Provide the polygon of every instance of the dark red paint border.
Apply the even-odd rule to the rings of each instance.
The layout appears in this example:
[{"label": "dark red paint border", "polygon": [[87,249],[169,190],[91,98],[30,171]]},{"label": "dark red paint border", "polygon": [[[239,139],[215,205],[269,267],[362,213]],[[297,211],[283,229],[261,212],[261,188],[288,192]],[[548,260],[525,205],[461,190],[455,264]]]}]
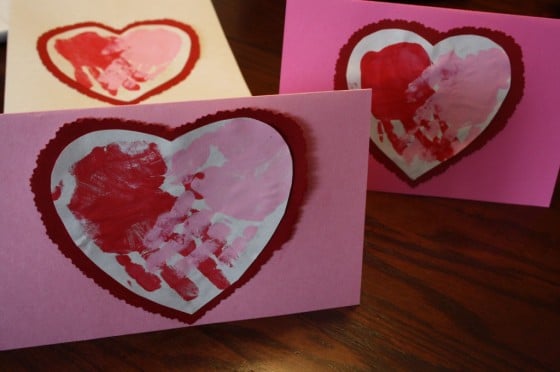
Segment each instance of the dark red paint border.
[{"label": "dark red paint border", "polygon": [[459,153],[427,172],[413,181],[377,147],[370,138],[370,152],[373,157],[410,186],[414,187],[444,172],[451,166],[482,147],[503,129],[523,96],[525,82],[524,75],[523,54],[521,48],[512,37],[500,31],[485,28],[465,27],[455,28],[443,33],[418,22],[401,20],[381,20],[381,21],[367,25],[352,34],[347,43],[341,48],[335,69],[334,84],[334,90],[344,90],[349,89],[346,79],[346,72],[350,56],[356,44],[366,36],[378,31],[386,29],[401,29],[414,32],[428,41],[433,45],[448,37],[469,34],[486,37],[502,47],[509,57],[511,68],[511,84],[510,89],[500,108],[486,129],[475,140]]},{"label": "dark red paint border", "polygon": [[[194,322],[241,286],[251,279],[278,249],[291,238],[295,230],[306,195],[309,190],[307,152],[304,128],[296,121],[282,114],[266,110],[244,108],[231,111],[221,111],[201,118],[192,123],[173,128],[160,124],[152,124],[118,118],[85,118],[63,125],[37,157],[37,165],[31,177],[30,182],[35,202],[48,236],[59,248],[64,255],[87,276],[94,280],[96,284],[107,290],[113,295],[136,307],[190,324]],[[51,174],[59,155],[64,148],[79,137],[97,131],[114,129],[129,130],[154,135],[168,140],[172,140],[186,133],[217,121],[240,117],[253,118],[271,126],[283,137],[289,147],[293,161],[293,181],[285,213],[275,232],[261,253],[239,280],[234,283],[192,315],[166,307],[135,294],[117,282],[109,275],[95,265],[73,242],[56,210],[52,200],[51,185]]]},{"label": "dark red paint border", "polygon": [[[42,34],[37,41],[36,48],[40,58],[45,67],[61,82],[87,96],[101,101],[115,105],[119,105],[136,104],[152,96],[159,94],[186,79],[193,69],[200,56],[200,44],[198,36],[195,30],[190,26],[174,20],[168,19],[161,19],[159,20],[150,20],[135,22],[128,25],[121,29],[115,29],[101,23],[93,22],[88,22],[78,23],[53,29]],[[145,25],[164,25],[173,27],[179,29],[189,35],[191,42],[191,49],[189,57],[181,70],[176,76],[148,91],[142,95],[130,101],[124,101],[100,94],[85,87],[59,70],[50,57],[47,48],[48,41],[60,34],[68,31],[85,27],[96,27],[118,35],[123,33],[130,29]]]}]

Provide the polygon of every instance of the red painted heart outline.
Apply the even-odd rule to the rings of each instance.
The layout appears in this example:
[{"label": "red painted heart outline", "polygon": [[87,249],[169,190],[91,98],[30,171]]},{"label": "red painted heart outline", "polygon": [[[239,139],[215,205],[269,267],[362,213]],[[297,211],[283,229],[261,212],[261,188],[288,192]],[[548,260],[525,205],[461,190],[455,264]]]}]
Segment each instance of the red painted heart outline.
[{"label": "red painted heart outline", "polygon": [[[262,266],[293,234],[308,188],[308,168],[306,153],[306,144],[303,129],[296,121],[282,114],[270,111],[245,108],[232,111],[221,111],[201,118],[192,123],[173,128],[160,124],[150,124],[143,122],[111,118],[85,118],[63,125],[37,157],[37,165],[30,179],[31,190],[34,194],[34,200],[49,238],[70,261],[96,283],[116,297],[145,310],[188,323],[194,322],[228,296],[255,276]],[[278,132],[288,146],[293,162],[293,180],[285,212],[270,239],[258,256],[240,278],[194,313],[190,314],[164,306],[130,291],[93,263],[74,243],[55,207],[51,186],[51,174],[61,151],[78,138],[98,131],[115,129],[132,131],[160,137],[169,141],[218,121],[237,118],[248,118],[257,120],[268,125]]]},{"label": "red painted heart outline", "polygon": [[[200,44],[198,36],[195,30],[189,25],[170,19],[161,19],[157,20],[148,20],[131,23],[120,29],[113,28],[104,24],[96,22],[84,22],[55,28],[44,33],[38,38],[36,46],[37,51],[42,62],[49,72],[60,81],[71,88],[91,98],[115,105],[120,105],[137,104],[153,96],[161,93],[178,84],[187,78],[194,68],[200,56]],[[160,25],[170,27],[178,30],[187,35],[190,40],[190,53],[182,68],[176,75],[133,99],[125,101],[102,94],[96,92],[84,86],[60,70],[49,54],[48,47],[49,41],[61,34],[82,28],[97,28],[115,35],[121,35],[132,29],[145,26],[155,26]]]},{"label": "red painted heart outline", "polygon": [[365,26],[354,32],[341,49],[335,66],[334,89],[339,90],[351,89],[347,81],[346,74],[350,57],[356,45],[367,36],[382,30],[395,29],[413,32],[426,40],[433,45],[451,37],[466,35],[474,35],[486,38],[500,46],[508,56],[511,68],[511,84],[507,95],[491,121],[481,134],[463,149],[417,178],[412,179],[382,151],[378,147],[370,137],[370,152],[373,157],[408,185],[414,187],[446,171],[449,167],[458,162],[464,157],[481,148],[506,126],[507,122],[523,96],[524,84],[524,75],[523,56],[521,48],[512,37],[502,32],[485,28],[465,27],[454,28],[446,32],[441,32],[433,28],[428,27],[418,22],[402,20],[392,20],[386,19]]}]

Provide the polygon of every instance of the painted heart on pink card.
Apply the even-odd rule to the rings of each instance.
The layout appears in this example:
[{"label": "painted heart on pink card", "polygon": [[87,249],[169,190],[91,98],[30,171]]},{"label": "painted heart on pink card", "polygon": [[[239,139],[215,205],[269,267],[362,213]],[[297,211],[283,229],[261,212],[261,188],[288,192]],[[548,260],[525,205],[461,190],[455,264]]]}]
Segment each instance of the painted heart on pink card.
[{"label": "painted heart on pink card", "polygon": [[197,34],[193,28],[187,25],[173,20],[166,19],[132,23],[121,29],[115,29],[100,23],[92,22],[80,23],[53,29],[42,34],[37,41],[37,50],[44,65],[54,76],[67,85],[90,97],[113,104],[135,104],[164,91],[186,79],[194,67],[200,55],[200,48]]},{"label": "painted heart on pink card", "polygon": [[523,70],[520,50],[513,40],[504,34],[494,31],[470,28],[457,29],[446,33],[441,33],[418,24],[399,21],[383,21],[365,27],[354,34],[342,49],[336,70],[335,85],[337,89],[372,88],[372,119],[371,138],[375,155],[409,183],[414,185],[445,169],[449,164],[480,146],[504,127],[522,94],[523,84]]},{"label": "painted heart on pink card", "polygon": [[286,117],[265,111],[241,110],[206,117],[193,124],[177,128],[113,119],[85,119],[63,126],[40,155],[31,182],[36,202],[49,236],[80,269],[114,294],[135,305],[173,317],[192,321],[251,277],[282,242],[288,239],[305,187],[302,153],[303,145],[297,125]]}]

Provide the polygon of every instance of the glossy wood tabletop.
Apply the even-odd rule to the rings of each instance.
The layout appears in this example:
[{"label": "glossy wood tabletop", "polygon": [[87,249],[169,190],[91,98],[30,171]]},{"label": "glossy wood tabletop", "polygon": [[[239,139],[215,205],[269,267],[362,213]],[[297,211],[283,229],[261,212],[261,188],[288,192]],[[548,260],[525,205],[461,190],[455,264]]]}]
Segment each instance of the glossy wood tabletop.
[{"label": "glossy wood tabletop", "polygon": [[[483,370],[560,370],[560,198],[558,182],[551,209],[369,192],[367,197],[362,298],[361,306],[273,318],[203,326],[151,333],[0,352],[0,370],[159,370],[312,371],[425,370],[442,369]],[[232,48],[253,94],[275,94],[278,89],[282,41],[284,2],[279,0],[213,0]],[[560,18],[559,0],[457,0],[453,1],[407,1],[410,3]],[[5,43],[1,48],[2,84],[4,80]]]}]

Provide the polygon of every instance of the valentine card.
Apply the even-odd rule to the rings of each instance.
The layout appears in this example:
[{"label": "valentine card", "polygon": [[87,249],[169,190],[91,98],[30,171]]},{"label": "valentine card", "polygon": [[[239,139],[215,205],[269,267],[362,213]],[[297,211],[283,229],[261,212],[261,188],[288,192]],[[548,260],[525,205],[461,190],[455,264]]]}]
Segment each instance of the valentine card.
[{"label": "valentine card", "polygon": [[368,189],[393,192],[543,206],[549,206],[559,169],[560,151],[557,145],[560,132],[555,120],[558,97],[556,83],[560,78],[559,69],[550,69],[550,62],[560,58],[560,49],[552,47],[556,43],[553,36],[560,33],[560,20],[365,1],[328,0],[321,3],[321,17],[317,17],[317,3],[310,0],[288,1],[287,5],[280,89],[282,93],[338,89],[372,89]]},{"label": "valentine card", "polygon": [[0,350],[219,322],[296,313],[359,304],[360,295],[364,213],[366,190],[370,92],[366,90],[346,91],[140,105],[0,115],[0,138],[6,139],[0,150],[0,169],[3,175],[0,222],[3,237],[0,247],[0,282]]},{"label": "valentine card", "polygon": [[18,112],[145,103],[171,102],[193,99],[221,98],[250,95],[227,41],[210,0],[117,1],[105,0],[90,2],[63,0],[44,2],[21,0],[12,3],[7,63],[4,112]]}]

